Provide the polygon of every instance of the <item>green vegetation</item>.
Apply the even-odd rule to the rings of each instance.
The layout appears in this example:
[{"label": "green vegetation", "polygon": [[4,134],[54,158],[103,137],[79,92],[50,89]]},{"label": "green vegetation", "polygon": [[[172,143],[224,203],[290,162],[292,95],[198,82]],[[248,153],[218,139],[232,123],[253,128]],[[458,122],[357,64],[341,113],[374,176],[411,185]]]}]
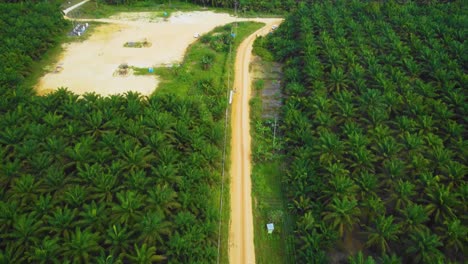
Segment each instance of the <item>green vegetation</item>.
[{"label": "green vegetation", "polygon": [[[250,102],[251,110],[252,158],[253,156],[252,182],[255,250],[257,263],[273,264],[278,263],[292,263],[294,259],[293,254],[294,241],[293,230],[293,224],[287,210],[285,198],[281,180],[284,173],[283,168],[282,143],[279,131],[276,127],[275,118],[279,113],[279,95],[267,96],[279,90],[279,86],[270,85],[281,78],[278,71],[273,71],[273,63],[255,59],[251,66],[254,77],[253,88],[253,97]],[[266,223],[273,223],[276,228],[272,234],[267,234]],[[269,110],[268,104],[275,104],[274,108]]]},{"label": "green vegetation", "polygon": [[170,17],[172,12],[179,11],[188,11],[199,10],[200,6],[185,2],[186,1],[174,1],[169,5],[167,2],[163,3],[156,1],[142,1],[124,4],[114,4],[99,0],[93,0],[88,2],[79,8],[69,13],[68,17],[79,18],[105,18],[123,12],[152,12],[151,17],[152,20],[157,20]]},{"label": "green vegetation", "polygon": [[[233,24],[230,24],[216,28],[209,34],[200,37],[200,41],[191,46],[184,60],[181,64],[176,64],[171,67],[160,67],[154,69],[154,74],[158,75],[161,79],[157,92],[158,94],[171,93],[177,93],[183,95],[192,94],[202,92],[207,96],[206,98],[210,102],[210,109],[218,116],[224,116],[225,105],[227,98],[220,99],[213,96],[219,93],[227,93],[227,88],[228,72],[232,81],[234,71],[232,66],[234,62],[234,56],[228,57],[230,44],[232,44],[233,52],[245,37],[261,27],[262,23],[250,22],[240,22],[238,27],[233,28]],[[231,30],[236,32],[236,38],[231,37]]]},{"label": "green vegetation", "polygon": [[237,7],[240,12],[268,12],[273,13],[282,12],[294,9],[297,5],[299,1],[283,0],[221,0],[195,0],[187,1],[167,0],[103,0],[101,1],[111,5],[149,6],[161,5],[168,6],[176,6],[183,3],[189,3],[205,7],[230,8]]},{"label": "green vegetation", "polygon": [[[251,17],[266,16],[271,17],[275,15],[281,15],[288,11],[295,10],[300,1],[288,0],[243,0],[239,1],[231,0],[193,0],[189,1],[175,0],[92,0],[85,4],[77,10],[71,12],[69,17],[92,18],[104,18],[122,12],[161,12],[154,17],[157,19],[165,17],[164,12],[169,16],[173,11],[188,11],[209,9],[218,12],[226,12],[233,13],[235,9],[242,17]],[[68,4],[64,4],[63,7],[69,6]],[[236,6],[235,2],[239,3]]]},{"label": "green vegetation", "polygon": [[[59,35],[63,34],[67,24],[62,18],[61,14],[57,11],[57,5],[45,4],[46,3],[34,4],[30,4],[26,3],[21,5],[1,3],[0,6],[0,22],[1,20],[0,33],[0,62],[0,95],[14,95],[17,89],[23,89],[23,87],[18,87],[34,70],[38,61],[43,55],[51,49],[56,47],[59,40]],[[22,33],[20,36],[18,32]],[[2,108],[6,106],[0,106]]]},{"label": "green vegetation", "polygon": [[296,215],[296,259],[298,263],[319,263],[346,261],[349,255],[349,263],[464,263],[467,253],[467,154],[466,128],[468,112],[466,67],[468,60],[466,47],[468,15],[462,1],[441,4],[421,5],[413,3],[402,5],[393,2],[325,1],[317,4],[304,5],[290,16],[267,42],[267,47],[279,61],[284,62],[285,81],[283,91],[286,96],[282,113],[282,130],[284,134],[286,172],[282,181],[287,190],[290,211]]},{"label": "green vegetation", "polygon": [[[191,55],[199,47],[194,44],[183,64],[184,74],[192,79],[184,79],[182,89],[191,93],[183,93],[167,78],[164,83],[172,90],[163,87],[162,92],[146,97],[133,92],[105,97],[90,93],[79,96],[63,88],[44,97],[35,96],[32,88],[23,82],[31,72],[27,67],[31,61],[40,60],[44,51],[57,44],[56,37],[64,33],[67,23],[63,21],[57,6],[43,3],[39,4],[0,4],[2,20],[7,22],[8,27],[2,27],[2,67],[0,73],[0,186],[0,263],[148,263],[159,261],[171,263],[214,263],[217,255],[220,185],[224,136],[224,113],[222,109],[226,104],[226,86],[220,77],[228,71],[227,49],[216,50],[201,42],[203,54],[216,54],[208,71],[216,71],[219,75],[213,75],[213,87],[200,86],[197,78],[208,72],[201,62],[199,54]],[[260,26],[259,24],[239,24],[238,35],[233,43],[237,45],[241,38]],[[222,34],[229,34],[229,26],[218,30]],[[226,223],[222,233],[227,234]],[[197,59],[191,63],[190,57]]]}]

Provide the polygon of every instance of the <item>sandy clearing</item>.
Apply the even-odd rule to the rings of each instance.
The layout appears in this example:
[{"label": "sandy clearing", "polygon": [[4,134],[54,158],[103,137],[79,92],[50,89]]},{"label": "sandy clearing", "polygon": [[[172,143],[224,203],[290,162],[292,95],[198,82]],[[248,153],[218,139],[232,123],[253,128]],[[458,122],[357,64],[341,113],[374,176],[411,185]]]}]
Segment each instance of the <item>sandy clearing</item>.
[{"label": "sandy clearing", "polygon": [[[93,21],[102,22],[108,24],[99,25],[88,39],[82,42],[69,43],[64,45],[64,51],[58,63],[64,69],[59,73],[48,73],[40,79],[36,87],[38,94],[43,94],[55,90],[60,87],[65,87],[78,94],[93,92],[104,95],[123,93],[127,91],[136,91],[148,96],[157,88],[158,80],[153,76],[138,76],[114,77],[113,73],[121,63],[127,63],[131,66],[146,67],[168,65],[181,61],[188,46],[197,40],[192,36],[196,33],[204,34],[210,31],[215,27],[236,21],[236,18],[228,14],[216,13],[209,11],[186,12],[175,12],[167,21],[157,20],[151,12],[142,12],[122,13],[106,19],[90,19],[85,21]],[[131,41],[141,41],[145,38],[153,44],[148,48],[123,48],[124,43]]]},{"label": "sandy clearing", "polygon": [[272,25],[281,23],[282,19],[265,19],[260,21],[266,22],[266,26],[251,35],[241,43],[237,51],[235,67],[235,76],[233,88],[236,89],[233,100],[232,106],[231,127],[232,131],[231,146],[231,170],[230,174],[231,178],[230,185],[231,201],[231,218],[229,232],[229,262],[233,264],[255,264],[254,234],[251,192],[251,150],[249,101],[251,97],[251,80],[249,74],[249,67],[253,42],[257,35],[266,35],[270,30]]}]

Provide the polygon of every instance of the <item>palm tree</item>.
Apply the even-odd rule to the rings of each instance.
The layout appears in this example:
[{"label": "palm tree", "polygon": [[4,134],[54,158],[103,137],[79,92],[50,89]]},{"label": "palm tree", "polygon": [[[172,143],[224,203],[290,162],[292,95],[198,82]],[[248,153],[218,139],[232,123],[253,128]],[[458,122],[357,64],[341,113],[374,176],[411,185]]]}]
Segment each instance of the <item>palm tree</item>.
[{"label": "palm tree", "polygon": [[33,246],[28,258],[29,262],[45,264],[51,263],[56,264],[62,263],[59,259],[59,254],[61,250],[58,240],[58,238],[51,238],[48,236],[34,246]]},{"label": "palm tree", "polygon": [[375,195],[373,195],[366,197],[362,202],[363,210],[360,212],[362,212],[362,216],[361,218],[365,220],[365,225],[368,225],[373,219],[386,213],[385,203],[382,200],[379,196]]},{"label": "palm tree", "polygon": [[129,135],[137,139],[139,139],[143,137],[146,133],[146,126],[143,125],[141,120],[131,120],[131,119],[127,121],[124,127],[124,131]]},{"label": "palm tree", "polygon": [[293,202],[289,207],[294,213],[298,213],[299,214],[308,210],[312,208],[312,203],[310,198],[303,195],[300,195],[300,196],[293,200]]},{"label": "palm tree", "polygon": [[300,216],[298,221],[297,222],[297,226],[299,230],[308,231],[310,231],[318,227],[318,223],[313,215],[311,211],[307,211],[304,215]]},{"label": "palm tree", "polygon": [[95,111],[93,111],[86,114],[84,118],[86,128],[85,133],[90,135],[91,137],[96,138],[106,131],[102,112],[99,110]]},{"label": "palm tree", "polygon": [[364,198],[368,197],[372,197],[376,195],[375,191],[378,190],[378,189],[380,185],[378,177],[374,174],[373,174],[368,171],[364,170],[360,174],[359,173],[357,178],[355,178],[356,184],[360,187],[359,196],[359,200],[367,200]]},{"label": "palm tree", "polygon": [[78,168],[86,163],[90,163],[93,161],[93,157],[92,146],[95,145],[95,140],[93,137],[89,136],[82,136],[76,144],[72,147],[71,146],[66,148],[65,152],[70,160],[70,162],[67,166],[74,165]]},{"label": "palm tree", "polygon": [[11,182],[19,176],[19,174],[21,166],[20,159],[14,159],[13,161],[9,161],[5,160],[4,162],[0,163],[1,164],[0,169],[0,182],[1,186],[10,186]]},{"label": "palm tree", "polygon": [[402,262],[401,258],[396,255],[394,253],[391,255],[384,254],[382,257],[378,258],[379,263],[386,264],[401,264]]},{"label": "palm tree", "polygon": [[139,247],[136,243],[134,246],[134,250],[133,254],[127,254],[127,258],[133,263],[142,264],[150,264],[154,262],[158,262],[162,261],[166,259],[166,257],[159,255],[156,254],[156,247],[152,246],[153,247],[148,247],[147,243],[140,246]]},{"label": "palm tree", "polygon": [[383,161],[383,168],[385,172],[389,177],[387,177],[393,180],[397,179],[401,179],[406,173],[405,174],[406,170],[405,164],[406,165],[401,159],[394,157],[391,158]]},{"label": "palm tree", "polygon": [[53,157],[46,153],[41,151],[41,152],[31,156],[28,160],[30,166],[29,167],[30,171],[34,172],[35,173],[40,173],[44,171],[53,166],[53,161],[54,161]]},{"label": "palm tree", "polygon": [[28,214],[21,214],[16,217],[13,225],[13,229],[11,233],[2,235],[13,240],[15,245],[24,249],[28,249],[32,245],[39,242],[39,236],[43,222],[40,219],[39,221],[33,212]]},{"label": "palm tree", "polygon": [[347,233],[352,231],[354,225],[359,222],[359,217],[361,213],[360,209],[357,205],[357,201],[351,198],[345,197],[341,199],[335,197],[327,207],[327,210],[323,214],[323,220],[329,222],[333,228],[337,228],[340,236],[344,238]]},{"label": "palm tree", "polygon": [[125,96],[127,100],[127,104],[125,107],[125,113],[128,118],[133,118],[137,116],[138,115],[142,114],[143,106],[147,104],[147,102],[146,98],[139,93],[137,92],[129,91],[125,93]]},{"label": "palm tree", "polygon": [[385,158],[389,158],[395,156],[399,151],[400,153],[401,145],[396,142],[395,138],[391,137],[386,137],[381,140],[382,141],[377,142],[377,144],[374,149],[375,150]]},{"label": "palm tree", "polygon": [[151,167],[151,162],[155,160],[155,156],[151,153],[151,149],[148,147],[141,147],[130,140],[126,140],[121,147],[120,150],[122,157],[125,162],[125,166],[128,171],[149,168],[147,167]]},{"label": "palm tree", "polygon": [[353,158],[351,162],[351,167],[355,168],[354,172],[366,171],[373,168],[373,164],[376,160],[376,158],[374,154],[364,146],[360,146],[357,150],[353,151],[351,154]]},{"label": "palm tree", "polygon": [[[151,168],[152,173],[157,177],[157,183],[160,184],[168,184],[170,185],[179,184],[182,182],[182,178],[179,174],[179,170],[177,166],[173,164],[166,164],[161,161],[161,163],[160,164],[156,166]],[[195,164],[197,163],[193,163],[191,164]]]},{"label": "palm tree", "polygon": [[7,244],[5,248],[0,249],[0,263],[5,264],[16,263],[20,263],[25,261],[24,251],[23,250],[21,246],[17,246],[17,247],[12,243],[8,244]]},{"label": "palm tree", "polygon": [[406,252],[411,256],[413,263],[441,263],[443,256],[437,247],[441,247],[443,245],[440,241],[438,236],[434,234],[428,229],[424,229],[424,231],[417,231],[410,234],[410,240],[407,246]]},{"label": "palm tree", "polygon": [[424,224],[429,220],[427,213],[422,205],[416,204],[409,204],[408,206],[404,208],[401,212],[403,216],[403,223],[402,221],[403,228],[406,232],[410,233],[421,232],[428,227]]},{"label": "palm tree", "polygon": [[74,186],[70,186],[65,192],[64,195],[64,199],[67,204],[70,205],[75,208],[81,205],[87,198],[87,191],[84,186],[76,185],[72,185]]},{"label": "palm tree", "polygon": [[443,167],[442,170],[455,185],[459,184],[463,181],[464,175],[467,175],[468,171],[467,167],[461,163],[456,161],[449,161],[448,164]]},{"label": "palm tree", "polygon": [[34,211],[35,212],[36,212],[39,218],[41,218],[49,213],[53,207],[55,202],[50,194],[45,194],[47,195],[40,195],[38,200],[35,202]]},{"label": "palm tree", "polygon": [[65,187],[69,182],[70,178],[69,178],[65,175],[64,168],[60,166],[54,165],[52,166],[51,166],[46,170],[44,174],[45,174],[42,184],[40,188],[42,191],[51,193],[56,191],[60,191],[65,188]]},{"label": "palm tree", "polygon": [[107,229],[106,233],[105,244],[110,245],[112,255],[116,255],[120,256],[120,257],[126,253],[130,243],[133,232],[127,230],[125,226],[123,227],[119,224],[115,225],[113,225]]},{"label": "palm tree", "polygon": [[21,141],[24,135],[25,131],[20,127],[12,127],[8,126],[0,132],[0,145],[4,148],[10,153],[15,153],[14,148],[15,150],[15,145],[19,144]]},{"label": "palm tree", "polygon": [[423,138],[421,133],[416,134],[410,133],[407,130],[402,136],[405,148],[411,152],[414,153],[423,149],[424,143]]},{"label": "palm tree", "polygon": [[372,247],[374,246],[378,248],[382,254],[387,253],[390,249],[389,243],[393,242],[398,240],[398,236],[400,232],[400,225],[393,223],[394,220],[392,215],[387,217],[382,215],[380,215],[373,221],[374,223],[373,227],[368,227],[366,233],[368,237],[366,244],[367,246]]},{"label": "palm tree", "polygon": [[106,205],[104,203],[100,203],[96,204],[94,200],[91,203],[83,205],[83,208],[79,215],[82,218],[75,224],[85,227],[89,229],[103,233],[104,231],[104,227],[106,224],[108,213],[106,209]]},{"label": "palm tree", "polygon": [[147,189],[154,184],[154,182],[152,178],[147,176],[144,170],[137,170],[135,171],[130,171],[128,175],[126,175],[126,183],[131,189],[136,190],[142,192],[146,192]]},{"label": "palm tree", "polygon": [[46,138],[45,143],[45,149],[44,153],[48,155],[57,161],[61,164],[63,164],[64,160],[64,156],[65,150],[67,146],[67,141],[62,137],[50,136]]},{"label": "palm tree", "polygon": [[301,255],[300,256],[301,260],[306,261],[309,263],[326,263],[326,257],[323,251],[319,250],[323,247],[323,240],[322,235],[318,233],[314,228],[311,232],[301,232],[300,241],[300,246],[301,244],[300,251]]},{"label": "palm tree", "polygon": [[57,129],[61,124],[63,117],[63,116],[56,113],[49,112],[44,116],[43,121],[52,129]]},{"label": "palm tree", "polygon": [[345,198],[353,197],[357,194],[358,187],[355,183],[349,176],[345,175],[335,175],[329,180],[327,188],[322,191],[325,193],[326,200],[326,204],[327,203],[334,198],[342,199]]},{"label": "palm tree", "polygon": [[466,251],[466,246],[468,241],[467,236],[468,238],[468,228],[462,224],[461,220],[457,219],[452,220],[444,222],[444,227],[439,229],[441,232],[444,243],[444,248],[449,252],[462,253],[460,254],[465,255]]},{"label": "palm tree", "polygon": [[102,250],[101,253],[97,258],[96,261],[97,264],[118,264],[123,263],[122,258],[117,257],[115,259],[113,255],[106,255]]},{"label": "palm tree", "polygon": [[145,243],[151,245],[155,245],[157,241],[163,245],[163,237],[162,235],[166,236],[170,236],[170,231],[171,223],[165,220],[163,214],[156,212],[148,212],[142,219],[139,224],[136,225],[139,231],[141,229],[141,234],[139,240]]},{"label": "palm tree", "polygon": [[319,142],[316,146],[317,150],[317,153],[320,153],[320,160],[322,164],[326,165],[330,163],[336,162],[341,159],[342,159],[342,155],[344,151],[343,143],[341,142],[339,138],[335,133],[328,132],[324,132],[320,133]]},{"label": "palm tree", "polygon": [[165,215],[169,215],[174,210],[180,208],[180,204],[177,200],[177,194],[166,182],[165,184],[157,184],[155,187],[151,188],[148,192],[147,204],[146,209],[156,211],[164,214]]},{"label": "palm tree", "polygon": [[405,208],[413,201],[415,196],[416,196],[416,189],[415,191],[416,186],[412,183],[408,181],[402,181],[400,178],[396,183],[395,187],[393,191],[390,195],[391,196],[391,200],[395,203],[395,206],[394,206],[396,210],[400,210],[401,208]]},{"label": "palm tree", "polygon": [[330,79],[330,83],[328,87],[330,91],[338,92],[342,90],[343,89],[348,87],[348,82],[347,77],[344,71],[341,67],[339,67],[335,68],[334,65],[331,69],[329,79]]},{"label": "palm tree", "polygon": [[25,174],[20,177],[15,179],[10,190],[7,192],[12,195],[8,199],[13,199],[19,201],[20,206],[24,206],[28,205],[32,203],[36,200],[37,195],[37,191],[39,184],[33,176],[29,174]]},{"label": "palm tree", "polygon": [[451,191],[451,186],[446,186],[436,183],[435,185],[430,187],[426,188],[425,192],[427,196],[427,204],[425,208],[429,216],[433,216],[437,223],[443,223],[444,220],[454,219],[457,211],[458,206],[458,202],[455,195]]},{"label": "palm tree", "polygon": [[348,258],[349,262],[349,264],[376,264],[376,262],[372,256],[369,256],[365,257],[362,252],[363,251],[359,251],[357,254]]},{"label": "palm tree", "polygon": [[93,185],[90,188],[90,195],[89,197],[93,199],[97,199],[98,201],[103,202],[109,203],[113,200],[114,194],[124,187],[118,184],[119,177],[116,173],[97,171],[95,175],[90,179]]},{"label": "palm tree", "polygon": [[143,205],[144,197],[137,192],[131,191],[122,191],[116,194],[117,199],[119,203],[112,206],[113,223],[117,223],[126,224],[133,223],[137,222],[140,218],[142,214],[141,210],[139,210]]},{"label": "palm tree", "polygon": [[97,233],[91,233],[90,231],[86,230],[82,232],[80,228],[76,228],[74,233],[72,233],[70,239],[65,242],[64,247],[64,256],[68,258],[73,260],[73,262],[86,263],[91,263],[93,262],[91,257],[93,253],[98,252],[101,248],[99,245],[99,237]]},{"label": "palm tree", "polygon": [[71,210],[66,206],[64,208],[60,207],[56,208],[56,210],[50,215],[45,216],[45,220],[48,224],[47,229],[55,235],[62,236],[65,240],[69,239],[69,236],[72,229],[76,224],[75,220],[76,216],[77,209]]}]

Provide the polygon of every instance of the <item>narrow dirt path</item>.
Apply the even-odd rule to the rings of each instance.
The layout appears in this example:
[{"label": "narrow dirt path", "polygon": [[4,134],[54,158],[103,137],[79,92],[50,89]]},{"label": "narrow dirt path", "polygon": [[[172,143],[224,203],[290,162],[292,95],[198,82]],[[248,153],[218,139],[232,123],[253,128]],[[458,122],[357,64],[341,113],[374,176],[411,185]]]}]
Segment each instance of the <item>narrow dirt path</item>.
[{"label": "narrow dirt path", "polygon": [[250,125],[250,115],[249,102],[251,95],[249,68],[251,57],[252,45],[257,35],[264,35],[268,33],[272,25],[281,23],[282,19],[269,19],[264,21],[266,25],[243,41],[237,51],[235,66],[235,77],[233,87],[236,91],[233,98],[232,106],[231,127],[232,131],[231,146],[231,174],[230,189],[231,197],[230,201],[231,209],[231,218],[229,234],[229,260],[231,264],[255,264],[254,231],[252,210],[251,187],[251,148]]}]

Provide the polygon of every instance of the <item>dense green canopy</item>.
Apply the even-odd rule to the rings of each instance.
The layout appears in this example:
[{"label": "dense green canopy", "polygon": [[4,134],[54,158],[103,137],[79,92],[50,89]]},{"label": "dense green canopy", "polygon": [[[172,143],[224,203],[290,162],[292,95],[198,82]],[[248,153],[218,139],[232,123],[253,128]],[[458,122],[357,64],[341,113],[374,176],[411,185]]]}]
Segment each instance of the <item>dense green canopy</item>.
[{"label": "dense green canopy", "polygon": [[292,13],[268,41],[268,47],[280,61],[284,62],[284,92],[286,96],[282,113],[287,165],[284,180],[288,189],[291,211],[297,218],[296,235],[297,263],[323,263],[347,254],[362,250],[366,254],[388,261],[394,259],[409,263],[435,263],[462,262],[467,254],[467,132],[468,103],[467,98],[468,77],[466,68],[468,64],[467,36],[468,14],[461,1],[445,4],[422,5],[353,1],[328,1],[324,4],[303,5],[297,12]]},{"label": "dense green canopy", "polygon": [[[213,67],[214,57],[197,70],[206,72],[210,67],[210,74],[204,74],[208,83],[201,85],[184,66],[167,70],[182,79],[191,90],[182,96],[166,93],[145,97],[133,92],[105,97],[90,93],[79,96],[63,88],[45,96],[36,96],[32,88],[23,83],[30,73],[28,68],[33,61],[38,61],[46,50],[57,43],[58,35],[64,35],[68,24],[63,20],[57,5],[39,4],[0,4],[1,27],[0,107],[0,263],[123,263],[151,263],[156,260],[171,263],[213,263],[217,256],[219,208],[219,190],[224,132],[225,88],[223,78],[226,65]],[[226,62],[228,42],[219,42],[219,36],[230,35],[231,25],[218,29],[217,35],[207,39],[216,43],[220,50],[210,49],[210,42],[202,43],[221,64]]]}]

